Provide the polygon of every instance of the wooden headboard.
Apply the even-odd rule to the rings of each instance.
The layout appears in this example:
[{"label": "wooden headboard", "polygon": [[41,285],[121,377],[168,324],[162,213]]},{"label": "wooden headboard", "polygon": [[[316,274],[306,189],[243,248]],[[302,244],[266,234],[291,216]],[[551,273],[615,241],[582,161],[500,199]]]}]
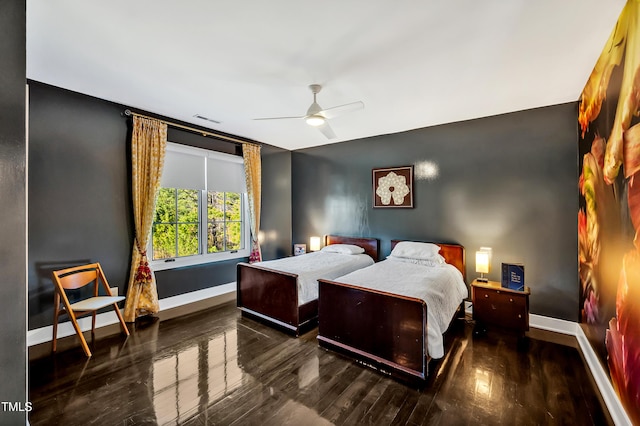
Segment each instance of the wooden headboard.
[{"label": "wooden headboard", "polygon": [[[454,266],[462,273],[464,280],[466,284],[466,267],[465,250],[463,246],[456,244],[451,244],[432,242],[434,244],[436,244],[441,248],[439,254],[443,256],[446,262]],[[396,244],[402,241],[408,241],[406,240],[391,240],[391,249],[393,250]]]},{"label": "wooden headboard", "polygon": [[324,245],[337,244],[351,244],[359,246],[364,248],[366,254],[372,257],[372,258],[376,263],[379,259],[379,255],[380,243],[379,239],[373,238],[354,237],[350,237],[331,235],[326,235]]}]

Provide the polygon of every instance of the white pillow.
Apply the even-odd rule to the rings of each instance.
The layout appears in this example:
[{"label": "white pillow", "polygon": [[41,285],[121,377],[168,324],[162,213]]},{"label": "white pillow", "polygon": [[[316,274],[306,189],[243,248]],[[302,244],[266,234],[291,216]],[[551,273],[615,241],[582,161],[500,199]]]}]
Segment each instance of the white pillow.
[{"label": "white pillow", "polygon": [[332,244],[322,248],[321,251],[325,252],[351,255],[352,254],[360,254],[365,252],[364,248],[355,245],[347,244]]},{"label": "white pillow", "polygon": [[387,257],[388,260],[400,262],[411,263],[431,267],[438,267],[447,263],[441,255],[436,255],[429,259],[425,259],[407,258],[392,256],[391,255]]},{"label": "white pillow", "polygon": [[439,254],[440,248],[438,245],[430,243],[414,242],[406,241],[398,242],[390,254],[392,256],[405,258],[418,259],[430,259]]}]

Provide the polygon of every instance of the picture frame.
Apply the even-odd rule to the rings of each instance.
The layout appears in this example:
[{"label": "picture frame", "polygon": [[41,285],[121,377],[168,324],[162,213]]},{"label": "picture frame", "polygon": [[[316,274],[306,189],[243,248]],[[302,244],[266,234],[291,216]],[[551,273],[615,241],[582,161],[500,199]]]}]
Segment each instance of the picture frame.
[{"label": "picture frame", "polygon": [[508,288],[514,290],[523,291],[525,290],[524,271],[524,264],[520,263],[502,263],[501,286],[504,288]]},{"label": "picture frame", "polygon": [[306,254],[306,244],[294,244],[294,255],[296,256],[304,254]]},{"label": "picture frame", "polygon": [[373,196],[373,208],[413,208],[413,166],[404,166],[402,167],[380,168],[374,168],[372,172]]}]

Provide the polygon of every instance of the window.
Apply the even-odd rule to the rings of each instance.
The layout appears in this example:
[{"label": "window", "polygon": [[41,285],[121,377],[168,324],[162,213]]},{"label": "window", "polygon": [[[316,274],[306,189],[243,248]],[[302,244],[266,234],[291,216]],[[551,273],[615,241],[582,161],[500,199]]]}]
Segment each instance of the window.
[{"label": "window", "polygon": [[199,191],[195,190],[171,188],[161,188],[157,198],[153,229],[153,260],[157,260],[196,255],[200,254],[199,247]]},{"label": "window", "polygon": [[242,249],[242,193],[226,192],[208,191],[207,208],[207,240],[208,253],[222,252]]},{"label": "window", "polygon": [[244,170],[243,161],[241,157],[171,143],[167,143],[167,147],[161,185],[156,202],[149,252],[153,267],[156,270],[248,256],[250,251],[247,200],[244,178]]}]

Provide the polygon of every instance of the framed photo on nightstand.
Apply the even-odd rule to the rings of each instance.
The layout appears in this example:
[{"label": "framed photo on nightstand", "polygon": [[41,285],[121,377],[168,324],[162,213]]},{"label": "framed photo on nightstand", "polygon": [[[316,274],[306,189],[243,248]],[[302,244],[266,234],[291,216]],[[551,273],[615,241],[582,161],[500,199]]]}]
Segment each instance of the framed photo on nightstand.
[{"label": "framed photo on nightstand", "polygon": [[520,263],[515,264],[509,263],[502,263],[502,270],[501,283],[502,287],[520,291],[524,291],[525,282],[524,281],[524,265]]},{"label": "framed photo on nightstand", "polygon": [[294,254],[295,256],[305,254],[306,252],[306,244],[294,244]]}]

